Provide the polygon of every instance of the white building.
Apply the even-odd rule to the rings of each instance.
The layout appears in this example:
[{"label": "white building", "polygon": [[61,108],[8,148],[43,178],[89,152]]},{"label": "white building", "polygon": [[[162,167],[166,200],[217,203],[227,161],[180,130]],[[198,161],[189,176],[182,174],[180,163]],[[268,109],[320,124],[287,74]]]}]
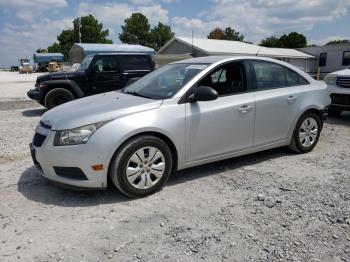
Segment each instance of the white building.
[{"label": "white building", "polygon": [[313,56],[294,49],[278,48],[269,48],[247,43],[237,41],[219,40],[196,38],[178,37],[174,37],[163,46],[158,52],[156,56],[156,61],[161,64],[168,62],[172,59],[175,60],[177,55],[180,59],[186,56],[191,57],[196,57],[212,55],[240,55],[263,56],[278,59],[290,63],[307,72],[309,71],[308,66],[311,60],[317,61],[317,58]]}]

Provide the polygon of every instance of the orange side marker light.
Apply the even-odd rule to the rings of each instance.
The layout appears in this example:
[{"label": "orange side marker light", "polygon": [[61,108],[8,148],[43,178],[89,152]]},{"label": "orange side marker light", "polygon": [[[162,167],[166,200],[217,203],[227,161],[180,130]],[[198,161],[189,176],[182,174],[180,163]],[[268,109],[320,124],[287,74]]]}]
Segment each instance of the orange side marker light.
[{"label": "orange side marker light", "polygon": [[99,171],[104,169],[103,166],[103,164],[97,164],[92,166],[91,166],[94,171]]}]

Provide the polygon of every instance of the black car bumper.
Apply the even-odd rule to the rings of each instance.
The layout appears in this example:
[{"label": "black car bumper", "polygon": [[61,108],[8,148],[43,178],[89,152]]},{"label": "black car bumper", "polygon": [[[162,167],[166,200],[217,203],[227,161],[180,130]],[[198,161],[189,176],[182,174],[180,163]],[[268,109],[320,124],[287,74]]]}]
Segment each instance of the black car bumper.
[{"label": "black car bumper", "polygon": [[41,103],[43,95],[43,94],[42,90],[38,89],[32,89],[28,91],[27,94],[28,97],[39,102],[40,103]]},{"label": "black car bumper", "polygon": [[330,109],[333,110],[339,110],[350,111],[350,94],[331,94],[331,102]]}]

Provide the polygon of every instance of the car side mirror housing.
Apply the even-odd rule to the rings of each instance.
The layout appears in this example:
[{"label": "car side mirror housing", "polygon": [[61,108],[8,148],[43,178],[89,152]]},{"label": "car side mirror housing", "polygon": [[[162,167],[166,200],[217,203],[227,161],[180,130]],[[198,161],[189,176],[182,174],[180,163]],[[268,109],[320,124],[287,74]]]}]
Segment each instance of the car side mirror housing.
[{"label": "car side mirror housing", "polygon": [[190,102],[205,101],[210,101],[215,100],[218,98],[218,94],[216,90],[215,91],[212,87],[206,86],[198,86],[192,94],[190,94],[189,99]]}]

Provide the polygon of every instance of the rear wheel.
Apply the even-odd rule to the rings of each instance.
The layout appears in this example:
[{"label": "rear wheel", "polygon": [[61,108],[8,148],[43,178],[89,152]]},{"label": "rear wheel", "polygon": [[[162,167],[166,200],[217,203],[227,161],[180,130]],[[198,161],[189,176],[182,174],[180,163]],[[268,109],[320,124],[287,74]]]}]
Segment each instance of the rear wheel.
[{"label": "rear wheel", "polygon": [[51,109],[57,106],[70,101],[74,100],[75,97],[74,96],[69,90],[62,88],[56,88],[51,90],[46,94],[44,102],[45,106],[47,109]]},{"label": "rear wheel", "polygon": [[312,151],[316,145],[319,139],[320,134],[322,127],[322,123],[320,118],[318,114],[314,112],[308,112],[301,117],[298,121],[295,129],[290,147],[292,150],[301,153],[306,153]]},{"label": "rear wheel", "polygon": [[328,111],[328,115],[332,117],[339,117],[341,115],[342,111],[342,110],[329,109]]},{"label": "rear wheel", "polygon": [[112,159],[110,171],[110,176],[113,183],[121,192],[130,197],[143,197],[151,194],[161,189],[167,181],[171,173],[172,167],[172,157],[171,152],[167,144],[157,137],[146,135],[133,139],[126,143]]}]

